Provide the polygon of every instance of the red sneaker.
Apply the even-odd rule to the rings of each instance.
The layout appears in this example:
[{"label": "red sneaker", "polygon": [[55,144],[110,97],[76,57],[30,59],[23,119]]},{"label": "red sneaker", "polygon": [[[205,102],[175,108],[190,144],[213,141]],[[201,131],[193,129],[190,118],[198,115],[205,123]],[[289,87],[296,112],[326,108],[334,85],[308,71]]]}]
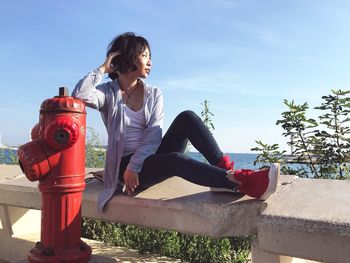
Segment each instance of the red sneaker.
[{"label": "red sneaker", "polygon": [[224,155],[219,161],[216,165],[217,167],[222,168],[226,170],[234,170],[234,162],[229,159],[231,158],[227,155]]},{"label": "red sneaker", "polygon": [[255,198],[262,200],[266,200],[270,195],[276,191],[278,177],[280,172],[280,168],[278,163],[276,163],[271,165],[269,169],[253,171],[255,170],[239,170],[235,171],[233,175],[235,179],[241,183],[238,188],[239,192],[243,193]]}]

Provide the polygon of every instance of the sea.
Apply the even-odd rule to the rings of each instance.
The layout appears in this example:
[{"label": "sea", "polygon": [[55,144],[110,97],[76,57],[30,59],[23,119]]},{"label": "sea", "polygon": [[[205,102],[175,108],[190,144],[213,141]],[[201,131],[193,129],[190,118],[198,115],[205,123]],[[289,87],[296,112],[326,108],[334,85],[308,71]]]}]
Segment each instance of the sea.
[{"label": "sea", "polygon": [[[249,153],[224,153],[225,155],[229,155],[231,160],[234,161],[234,166],[235,170],[242,169],[256,169],[262,166],[264,164],[258,164],[254,165],[254,161],[256,160],[257,154]],[[188,153],[189,157],[205,162],[205,159],[202,154],[201,154],[197,152],[190,152]]]},{"label": "sea", "polygon": [[[235,162],[235,169],[256,169],[261,166],[263,165],[261,164],[254,165],[254,162],[257,156],[257,154],[249,153],[224,153],[230,156],[231,160]],[[0,148],[0,163],[5,164],[13,163],[14,159],[17,155],[17,150],[15,149],[4,148]],[[205,159],[200,153],[196,152],[187,152],[188,156],[195,159],[205,162]]]},{"label": "sea", "polygon": [[6,148],[0,147],[0,164],[10,164],[15,162],[17,157],[17,149],[13,148]]}]

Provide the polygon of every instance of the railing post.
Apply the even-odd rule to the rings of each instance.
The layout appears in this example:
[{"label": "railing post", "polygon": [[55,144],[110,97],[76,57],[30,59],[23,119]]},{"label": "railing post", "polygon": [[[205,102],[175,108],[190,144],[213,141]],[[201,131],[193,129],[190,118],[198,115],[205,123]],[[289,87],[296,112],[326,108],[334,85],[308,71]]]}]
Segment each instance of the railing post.
[{"label": "railing post", "polygon": [[251,246],[252,262],[253,263],[293,263],[293,258],[291,257],[274,254],[270,252],[260,249],[258,245],[258,240],[254,239]]},{"label": "railing post", "polygon": [[0,204],[0,259],[2,259],[11,262],[15,262],[22,259],[26,256],[28,250],[36,243],[33,241],[38,239],[40,235],[40,221],[41,215],[40,211],[30,209],[11,206],[4,204]]}]

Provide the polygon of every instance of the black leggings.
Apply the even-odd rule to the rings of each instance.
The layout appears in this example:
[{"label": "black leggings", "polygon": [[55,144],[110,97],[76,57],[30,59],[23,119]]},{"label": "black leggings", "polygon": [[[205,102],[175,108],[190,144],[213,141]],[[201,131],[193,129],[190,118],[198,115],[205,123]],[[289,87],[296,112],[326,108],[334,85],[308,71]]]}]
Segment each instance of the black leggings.
[{"label": "black leggings", "polygon": [[[204,186],[226,188],[232,189],[237,185],[226,178],[226,170],[214,166],[222,158],[223,154],[209,130],[195,113],[191,111],[184,111],[177,116],[169,128],[162,141],[156,153],[148,157],[144,162],[143,167],[139,174],[139,182],[141,188],[146,188],[158,183],[173,176],[178,176],[193,183]],[[209,164],[190,158],[184,152],[188,141],[205,157]],[[122,158],[120,169],[120,179],[122,180],[123,174],[129,162],[131,155]]]}]

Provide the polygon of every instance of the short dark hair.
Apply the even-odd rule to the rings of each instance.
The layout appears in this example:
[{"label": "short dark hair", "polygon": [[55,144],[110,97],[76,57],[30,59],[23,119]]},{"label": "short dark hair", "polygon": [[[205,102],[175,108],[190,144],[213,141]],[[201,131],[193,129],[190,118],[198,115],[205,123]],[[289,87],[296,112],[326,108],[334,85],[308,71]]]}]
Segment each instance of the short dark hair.
[{"label": "short dark hair", "polygon": [[111,61],[116,71],[107,75],[113,80],[119,76],[118,72],[124,74],[133,71],[137,69],[136,60],[139,55],[147,48],[150,50],[149,42],[144,38],[140,36],[134,35],[136,34],[131,32],[127,32],[115,37],[108,46],[107,52],[107,56],[112,52],[119,51],[122,53],[116,57]]}]

